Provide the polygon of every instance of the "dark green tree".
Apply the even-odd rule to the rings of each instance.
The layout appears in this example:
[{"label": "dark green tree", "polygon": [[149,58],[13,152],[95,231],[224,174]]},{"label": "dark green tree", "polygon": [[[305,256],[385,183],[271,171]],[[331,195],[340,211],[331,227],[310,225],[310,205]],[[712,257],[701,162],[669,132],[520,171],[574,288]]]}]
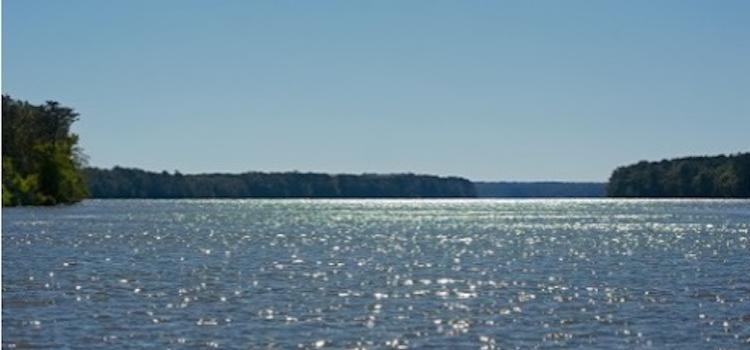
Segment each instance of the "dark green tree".
[{"label": "dark green tree", "polygon": [[239,174],[200,174],[190,175],[150,172],[137,169],[115,167],[111,169],[88,168],[85,172],[91,195],[95,198],[244,198],[259,197],[270,198],[293,197],[348,197],[352,198],[375,197],[475,197],[476,193],[473,183],[463,178],[407,174],[377,175],[373,174],[351,175],[334,175],[315,173],[302,173],[296,172],[274,173],[251,172]]},{"label": "dark green tree", "polygon": [[3,137],[2,148],[2,191],[3,205],[51,205],[61,203],[71,203],[79,201],[88,194],[81,172],[85,159],[78,145],[78,136],[70,132],[71,125],[78,119],[78,114],[71,109],[53,101],[49,101],[42,105],[34,105],[2,95],[2,133]]},{"label": "dark green tree", "polygon": [[652,162],[643,161],[632,165],[617,168],[611,176],[607,188],[607,195],[613,197],[738,197],[745,198],[750,197],[750,153],[739,153],[741,154],[682,158]]}]

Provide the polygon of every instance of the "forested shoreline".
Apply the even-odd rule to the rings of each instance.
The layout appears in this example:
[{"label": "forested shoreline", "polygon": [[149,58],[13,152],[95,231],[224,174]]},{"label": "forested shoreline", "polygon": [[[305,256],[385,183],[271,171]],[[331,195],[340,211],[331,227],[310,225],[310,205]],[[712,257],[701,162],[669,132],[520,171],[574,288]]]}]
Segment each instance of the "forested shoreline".
[{"label": "forested shoreline", "polygon": [[740,153],[733,155],[726,155],[679,158],[654,162],[642,161],[632,165],[617,168],[612,174],[607,185],[607,196],[614,197],[722,197],[750,198],[750,153]]},{"label": "forested shoreline", "polygon": [[87,189],[81,174],[83,163],[83,155],[78,146],[78,136],[70,131],[70,127],[77,119],[78,115],[73,109],[61,105],[57,102],[49,101],[40,105],[35,105],[3,95],[2,100],[2,206],[27,205],[51,205],[78,202],[87,196]]},{"label": "forested shoreline", "polygon": [[406,198],[493,197],[596,197],[605,196],[613,197],[750,197],[750,153],[682,158],[652,162],[644,161],[615,169],[607,183],[521,182],[472,182],[464,178],[408,174],[363,174],[359,175],[291,172],[267,173],[263,172],[196,174],[184,175],[178,172],[153,172],[132,168],[115,167],[111,169],[86,168],[83,154],[78,145],[78,135],[71,132],[71,126],[78,118],[77,112],[54,101],[36,105],[2,95],[2,205],[52,205],[78,202],[87,197],[98,198],[352,198],[402,197]]},{"label": "forested shoreline", "polygon": [[278,173],[250,172],[239,174],[196,174],[184,175],[178,172],[152,172],[130,168],[115,167],[111,169],[88,168],[84,171],[92,198],[287,198],[291,197],[306,198],[367,198],[390,197],[422,198],[431,197],[476,197],[475,187],[470,181],[462,178],[407,174],[364,174],[360,175],[288,172]]}]

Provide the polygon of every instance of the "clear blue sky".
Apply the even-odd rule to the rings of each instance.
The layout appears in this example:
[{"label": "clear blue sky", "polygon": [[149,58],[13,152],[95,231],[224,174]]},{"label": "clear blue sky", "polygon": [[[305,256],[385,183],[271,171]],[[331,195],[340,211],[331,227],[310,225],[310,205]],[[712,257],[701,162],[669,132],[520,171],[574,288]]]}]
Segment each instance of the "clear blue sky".
[{"label": "clear blue sky", "polygon": [[750,1],[264,1],[76,1],[3,0],[2,91],[35,103],[54,98],[82,113],[75,127],[92,165],[106,167],[117,164],[155,170],[191,172],[226,171],[414,172],[464,176],[476,180],[606,180],[614,167],[636,161],[697,154],[727,153],[750,150]]}]

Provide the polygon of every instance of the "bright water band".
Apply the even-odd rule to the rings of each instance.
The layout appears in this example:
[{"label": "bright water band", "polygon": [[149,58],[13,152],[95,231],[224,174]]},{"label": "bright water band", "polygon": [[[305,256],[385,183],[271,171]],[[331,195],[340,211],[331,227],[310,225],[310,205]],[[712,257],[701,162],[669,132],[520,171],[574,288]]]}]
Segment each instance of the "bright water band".
[{"label": "bright water band", "polygon": [[3,346],[22,348],[224,348],[421,348],[522,348],[545,347],[586,348],[739,348],[750,343],[750,200],[167,200],[90,200],[74,206],[47,208],[11,208],[3,210]]}]

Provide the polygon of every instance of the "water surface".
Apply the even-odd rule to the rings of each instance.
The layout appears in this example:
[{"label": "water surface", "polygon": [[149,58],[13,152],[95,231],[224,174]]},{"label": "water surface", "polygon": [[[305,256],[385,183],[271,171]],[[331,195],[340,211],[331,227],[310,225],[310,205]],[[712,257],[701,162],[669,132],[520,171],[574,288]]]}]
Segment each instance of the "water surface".
[{"label": "water surface", "polygon": [[690,200],[92,200],[69,207],[2,209],[2,340],[4,348],[227,348],[622,348],[737,348],[750,347],[750,201]]}]

